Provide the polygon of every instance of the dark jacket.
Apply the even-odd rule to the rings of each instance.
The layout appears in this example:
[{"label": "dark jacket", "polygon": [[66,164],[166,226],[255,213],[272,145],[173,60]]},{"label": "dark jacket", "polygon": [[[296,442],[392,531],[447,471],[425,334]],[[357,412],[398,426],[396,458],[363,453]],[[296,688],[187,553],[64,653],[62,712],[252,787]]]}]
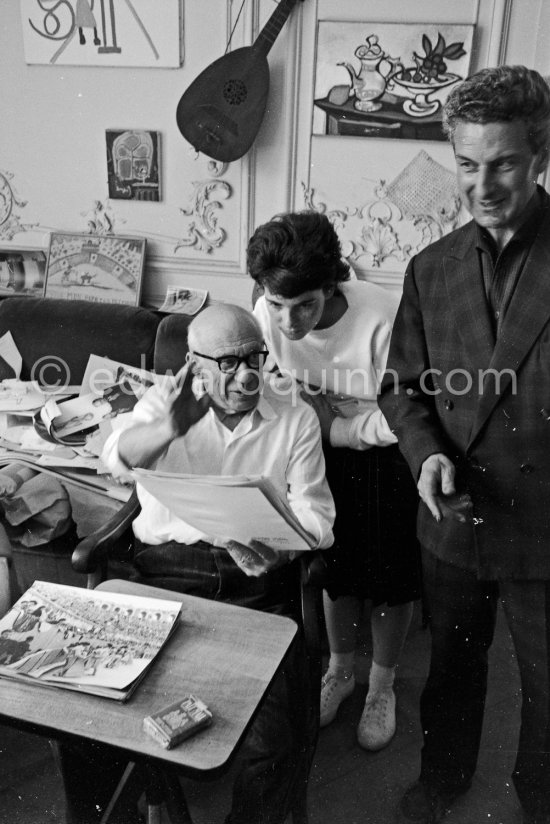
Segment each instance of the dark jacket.
[{"label": "dark jacket", "polygon": [[394,326],[386,373],[379,403],[417,480],[423,461],[432,453],[443,452],[455,463],[457,490],[470,492],[474,506],[474,523],[463,525],[446,519],[438,524],[422,502],[419,509],[418,532],[421,543],[444,560],[479,571],[480,577],[499,579],[550,579],[550,199],[545,192],[542,221],[503,321],[499,338],[495,344],[476,248],[476,229],[473,221],[429,246],[411,260],[406,273],[403,295]]}]

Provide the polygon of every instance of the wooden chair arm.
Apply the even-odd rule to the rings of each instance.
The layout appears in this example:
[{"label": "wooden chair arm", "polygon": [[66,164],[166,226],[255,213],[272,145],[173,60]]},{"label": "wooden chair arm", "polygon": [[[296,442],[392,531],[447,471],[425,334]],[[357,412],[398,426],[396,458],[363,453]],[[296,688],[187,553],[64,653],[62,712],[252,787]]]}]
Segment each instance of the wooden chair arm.
[{"label": "wooden chair arm", "polygon": [[106,577],[106,568],[109,552],[131,526],[133,521],[139,512],[140,506],[135,488],[130,497],[108,522],[79,542],[72,554],[72,565],[75,571],[88,575],[88,587],[93,588]]},{"label": "wooden chair arm", "polygon": [[326,576],[327,567],[321,551],[305,552],[300,558],[301,568],[301,600],[302,622],[306,646],[312,667],[317,674],[320,683],[321,660],[323,650],[324,630],[322,592]]}]

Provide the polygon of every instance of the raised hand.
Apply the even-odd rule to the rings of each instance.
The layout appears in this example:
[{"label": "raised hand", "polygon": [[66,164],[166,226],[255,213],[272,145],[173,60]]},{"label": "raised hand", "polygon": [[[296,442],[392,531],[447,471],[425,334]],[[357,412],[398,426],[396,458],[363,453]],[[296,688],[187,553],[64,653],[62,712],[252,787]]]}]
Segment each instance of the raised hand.
[{"label": "raised hand", "polygon": [[170,413],[175,436],[182,436],[205,415],[210,405],[210,398],[207,393],[198,399],[193,390],[194,377],[190,364],[186,364],[175,377],[174,386],[171,397]]}]

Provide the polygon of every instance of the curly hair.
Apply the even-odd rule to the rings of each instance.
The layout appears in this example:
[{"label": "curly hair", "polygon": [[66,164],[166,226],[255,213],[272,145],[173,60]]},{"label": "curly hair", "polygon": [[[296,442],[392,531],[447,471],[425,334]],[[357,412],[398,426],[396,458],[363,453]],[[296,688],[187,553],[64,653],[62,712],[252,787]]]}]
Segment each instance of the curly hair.
[{"label": "curly hair", "polygon": [[527,127],[529,144],[534,154],[550,146],[550,89],[545,79],[536,71],[520,65],[512,65],[483,69],[474,74],[455,87],[445,102],[443,110],[443,128],[452,143],[457,124],[461,121],[483,124],[497,122],[523,121]]},{"label": "curly hair", "polygon": [[249,273],[260,287],[266,286],[272,293],[287,298],[293,298],[305,292],[348,280],[350,276],[349,266],[342,258],[340,242],[334,227],[326,216],[314,211],[304,211],[277,215],[270,221],[258,227],[249,242],[247,250],[247,264]]}]

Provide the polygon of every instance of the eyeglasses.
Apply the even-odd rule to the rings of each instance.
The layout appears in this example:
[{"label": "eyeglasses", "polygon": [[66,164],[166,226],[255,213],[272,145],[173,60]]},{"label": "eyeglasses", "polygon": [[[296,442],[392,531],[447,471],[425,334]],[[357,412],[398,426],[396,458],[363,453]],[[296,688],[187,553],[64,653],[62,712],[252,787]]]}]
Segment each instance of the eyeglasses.
[{"label": "eyeglasses", "polygon": [[262,350],[254,351],[243,356],[231,355],[224,355],[220,357],[214,357],[195,351],[191,353],[216,362],[221,372],[227,374],[235,374],[241,363],[245,363],[248,368],[256,370],[260,368],[270,352],[266,349]]}]

